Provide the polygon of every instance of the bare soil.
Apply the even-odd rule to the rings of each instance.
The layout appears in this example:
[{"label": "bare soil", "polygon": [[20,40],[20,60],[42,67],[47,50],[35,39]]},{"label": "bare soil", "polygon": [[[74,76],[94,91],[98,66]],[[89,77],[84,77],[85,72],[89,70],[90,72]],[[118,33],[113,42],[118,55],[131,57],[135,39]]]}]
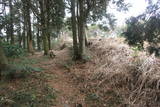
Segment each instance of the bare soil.
[{"label": "bare soil", "polygon": [[[52,78],[47,81],[49,85],[55,89],[57,93],[56,104],[56,105],[52,107],[56,107],[88,107],[85,103],[85,97],[83,93],[81,93],[76,83],[72,77],[72,76],[69,70],[65,68],[65,63],[66,65],[68,60],[69,62],[71,59],[70,53],[68,48],[63,49],[65,50],[55,51],[54,52],[56,56],[54,59],[48,58],[50,59],[42,62],[39,62],[37,66],[38,66],[45,69],[44,73],[45,72],[48,75],[52,77]],[[43,57],[43,53],[37,53],[31,58],[39,58]]]}]

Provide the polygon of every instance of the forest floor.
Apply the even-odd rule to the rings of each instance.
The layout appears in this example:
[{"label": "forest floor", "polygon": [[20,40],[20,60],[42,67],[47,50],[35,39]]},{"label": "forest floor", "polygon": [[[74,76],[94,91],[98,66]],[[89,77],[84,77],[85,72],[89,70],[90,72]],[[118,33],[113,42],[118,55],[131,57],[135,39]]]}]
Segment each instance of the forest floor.
[{"label": "forest floor", "polygon": [[[37,52],[33,55],[26,58],[18,59],[14,59],[16,60],[12,61],[17,63],[16,65],[24,67],[20,64],[24,63],[33,66],[29,68],[33,72],[28,75],[23,77],[13,78],[9,77],[13,74],[6,74],[9,75],[9,76],[6,81],[1,81],[0,84],[0,107],[30,107],[30,106],[37,107],[88,107],[85,103],[85,96],[79,89],[77,84],[74,80],[74,79],[73,75],[69,72],[71,71],[69,70],[73,63],[71,56],[71,51],[68,47],[62,50],[53,51],[56,56],[56,57],[52,59],[52,58],[43,55],[43,52]],[[27,74],[23,74],[21,75],[25,75]],[[32,67],[34,68],[33,70]]]},{"label": "forest floor", "polygon": [[[58,95],[57,96],[56,101],[56,105],[52,107],[81,107],[82,104],[84,106],[82,107],[87,107],[87,105],[85,105],[85,96],[81,93],[69,72],[69,64],[71,60],[71,57],[70,52],[68,48],[65,48],[65,49],[57,51],[54,51],[54,54],[57,56],[53,59],[51,59],[51,58],[45,61],[39,62],[36,66],[40,67],[45,69],[45,73],[53,77],[53,78],[48,79],[48,84],[55,89]],[[38,58],[43,57],[43,53],[35,53],[37,54],[31,57],[32,58]]]},{"label": "forest floor", "polygon": [[[53,50],[54,54],[56,55],[55,58],[51,58],[48,56],[43,56],[43,52],[37,52],[33,55],[24,58],[16,59],[13,61],[15,65],[17,65],[18,69],[15,74],[9,72],[9,78],[15,77],[8,81],[0,81],[0,107],[159,107],[160,105],[160,63],[160,59],[153,55],[149,55],[144,51],[139,51],[133,48],[133,49],[124,43],[124,38],[108,38],[106,39],[98,39],[92,40],[91,45],[87,49],[87,54],[84,61],[76,61],[76,62],[72,60],[72,48],[69,46],[61,50]],[[24,71],[28,71],[32,71],[26,75]],[[18,73],[22,73],[21,75],[17,76]],[[16,70],[9,70],[12,71]]]}]

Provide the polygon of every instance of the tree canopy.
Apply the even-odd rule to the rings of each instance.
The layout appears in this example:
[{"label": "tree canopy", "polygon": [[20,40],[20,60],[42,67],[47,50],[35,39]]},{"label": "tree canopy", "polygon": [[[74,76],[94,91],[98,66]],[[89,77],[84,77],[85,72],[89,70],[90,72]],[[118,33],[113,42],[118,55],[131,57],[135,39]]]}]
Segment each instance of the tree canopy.
[{"label": "tree canopy", "polygon": [[143,47],[143,45],[145,41],[149,43],[151,45],[158,45],[160,42],[160,11],[160,1],[158,0],[157,1],[153,3],[152,0],[148,0],[148,7],[146,9],[145,13],[142,14],[136,17],[132,17],[126,21],[127,27],[127,28],[126,32],[123,33],[126,38],[127,42],[128,40],[129,45],[137,45]]}]

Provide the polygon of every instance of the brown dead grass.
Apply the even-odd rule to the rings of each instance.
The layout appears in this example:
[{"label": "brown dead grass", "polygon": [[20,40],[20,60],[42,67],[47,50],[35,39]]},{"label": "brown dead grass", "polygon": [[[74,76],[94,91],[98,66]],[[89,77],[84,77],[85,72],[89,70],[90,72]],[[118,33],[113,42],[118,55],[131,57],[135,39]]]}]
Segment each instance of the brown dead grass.
[{"label": "brown dead grass", "polygon": [[93,57],[91,61],[85,64],[80,65],[78,64],[72,68],[72,72],[75,76],[76,80],[78,80],[80,85],[81,90],[88,95],[94,94],[97,98],[95,101],[90,98],[92,101],[91,102],[93,107],[129,107],[159,107],[160,105],[160,59],[154,57],[154,55],[150,56],[147,56],[145,52],[138,52],[138,54],[133,51],[128,45],[124,43],[124,39],[122,38],[108,38],[100,41],[98,40],[92,40],[93,42],[92,46],[90,47],[91,53]]}]

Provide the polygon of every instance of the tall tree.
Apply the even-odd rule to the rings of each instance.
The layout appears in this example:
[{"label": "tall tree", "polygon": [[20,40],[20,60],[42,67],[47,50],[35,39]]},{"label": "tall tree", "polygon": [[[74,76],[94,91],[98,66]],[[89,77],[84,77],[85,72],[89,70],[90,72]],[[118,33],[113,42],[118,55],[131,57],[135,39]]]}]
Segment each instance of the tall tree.
[{"label": "tall tree", "polygon": [[[37,19],[40,24],[36,27],[39,27],[42,35],[41,38],[42,36],[43,45],[44,55],[47,55],[49,51],[50,48],[51,50],[51,33],[54,31],[59,32],[61,29],[63,24],[64,14],[65,13],[64,10],[64,1],[62,0],[37,0],[39,1],[34,1],[36,2],[35,4],[31,4],[31,7],[34,14],[37,18]],[[51,6],[50,7],[50,8],[47,7]]]},{"label": "tall tree", "polygon": [[[76,17],[77,17],[76,24],[77,28],[76,28],[78,35],[79,43],[78,54],[77,54],[80,59],[83,59],[83,57],[85,54],[85,40],[87,43],[87,38],[85,32],[86,27],[87,23],[89,20],[96,21],[103,18],[104,17],[108,17],[106,12],[107,10],[107,6],[110,4],[108,3],[112,0],[76,0],[76,5],[71,5],[71,9],[71,11],[73,11],[72,9],[75,8],[76,8],[77,12]],[[124,4],[124,0],[113,0],[116,5],[121,7],[122,8],[129,6]],[[74,13],[75,12],[71,12],[72,16],[74,16]],[[75,24],[74,20],[73,22],[72,20],[72,24]],[[74,34],[74,32],[76,31],[72,30],[73,34]],[[70,1],[73,2],[72,0]],[[75,37],[74,35],[73,37]],[[75,55],[76,57],[76,54]]]},{"label": "tall tree", "polygon": [[40,32],[39,28],[37,28],[37,48],[40,52],[41,48],[41,47],[40,42],[41,44]]},{"label": "tall tree", "polygon": [[158,45],[160,42],[160,12],[160,2],[159,0],[155,0],[155,3],[154,3],[150,0],[148,0],[149,5],[148,6],[146,9],[146,11],[142,14],[136,17],[132,17],[126,21],[127,27],[126,31],[123,33],[129,45],[138,46],[140,46],[142,48],[145,41],[149,43],[152,47],[152,44],[154,48],[158,47]]},{"label": "tall tree", "polygon": [[15,43],[14,34],[14,29],[13,22],[14,12],[13,14],[14,10],[13,12],[13,6],[12,2],[14,1],[10,0],[9,0],[9,4],[10,18],[10,23],[9,30],[10,34],[9,32],[11,39],[11,44],[14,44]]},{"label": "tall tree", "polygon": [[0,80],[1,78],[1,72],[5,69],[8,64],[8,61],[5,55],[2,47],[1,40],[0,41]]},{"label": "tall tree", "polygon": [[46,0],[41,0],[40,2],[39,0],[40,8],[41,14],[40,12],[41,16],[40,14],[41,25],[42,37],[43,41],[44,55],[48,55],[49,49],[48,42],[47,29],[47,25],[46,21],[47,23],[46,18],[47,14],[46,13],[47,7],[46,6],[46,2],[47,4]]},{"label": "tall tree", "polygon": [[78,18],[79,22],[78,24],[79,28],[79,37],[80,35],[79,40],[79,56],[80,54],[79,58],[82,59],[85,54],[85,22],[86,18],[85,20],[86,16],[85,18],[85,11],[84,9],[85,7],[84,8],[85,4],[84,3],[86,2],[83,0],[79,0],[78,4],[79,2],[79,20]]},{"label": "tall tree", "polygon": [[23,3],[23,33],[22,34],[23,38],[22,36],[23,40],[23,48],[26,49],[26,24],[25,11],[25,7]]},{"label": "tall tree", "polygon": [[28,46],[28,51],[29,53],[33,53],[34,52],[33,47],[33,41],[32,32],[31,27],[32,29],[31,24],[31,18],[30,14],[31,10],[30,11],[30,6],[31,2],[30,4],[31,1],[29,0],[25,0],[25,3],[24,1],[26,8],[26,28],[27,32]]},{"label": "tall tree", "polygon": [[[46,9],[47,13],[46,16],[47,14],[46,18],[47,16],[46,23],[47,27],[47,31],[48,43],[48,47],[50,51],[51,49],[51,38],[50,25],[50,15],[51,11],[50,13],[51,10],[52,9],[48,8]],[[50,3],[50,0],[46,0],[46,7],[49,7]]]},{"label": "tall tree", "polygon": [[73,37],[73,41],[74,55],[74,59],[78,59],[78,55],[79,57],[78,52],[78,48],[77,35],[77,30],[76,21],[75,8],[75,4],[76,6],[75,2],[76,4],[75,0],[71,0],[71,6],[72,20],[72,29]]}]

